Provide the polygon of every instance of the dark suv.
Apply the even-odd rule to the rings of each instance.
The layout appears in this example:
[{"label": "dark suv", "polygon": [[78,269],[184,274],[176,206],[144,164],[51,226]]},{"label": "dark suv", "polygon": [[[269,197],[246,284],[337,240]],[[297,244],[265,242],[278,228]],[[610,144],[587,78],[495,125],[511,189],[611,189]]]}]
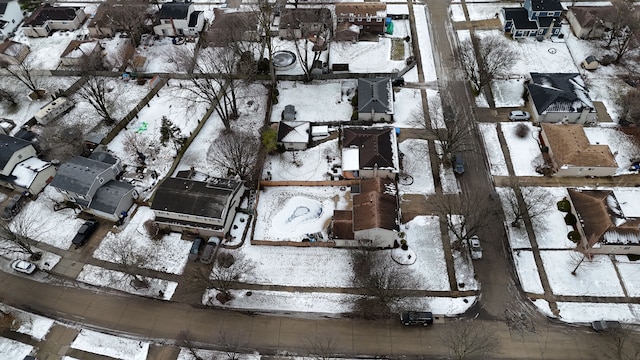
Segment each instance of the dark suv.
[{"label": "dark suv", "polygon": [[80,247],[86,243],[97,228],[99,224],[96,220],[91,219],[84,222],[71,242],[75,245],[76,249]]},{"label": "dark suv", "polygon": [[16,194],[8,201],[6,205],[3,209],[1,216],[3,220],[10,220],[21,210],[22,195]]},{"label": "dark suv", "polygon": [[404,312],[400,314],[400,319],[403,325],[407,326],[414,325],[420,325],[427,326],[433,324],[433,314],[430,312],[423,312],[407,311],[409,312]]},{"label": "dark suv", "polygon": [[452,160],[451,160],[454,173],[458,176],[464,174],[465,170],[464,162],[461,155],[459,154],[455,154],[452,156]]}]

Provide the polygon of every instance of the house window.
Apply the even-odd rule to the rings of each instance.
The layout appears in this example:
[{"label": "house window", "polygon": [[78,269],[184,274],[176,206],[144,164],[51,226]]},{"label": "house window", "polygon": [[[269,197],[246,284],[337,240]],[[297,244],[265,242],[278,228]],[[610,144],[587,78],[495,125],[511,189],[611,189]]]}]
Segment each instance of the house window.
[{"label": "house window", "polygon": [[355,19],[353,18],[349,18],[349,22],[354,22]]},{"label": "house window", "polygon": [[338,18],[338,22],[343,22],[343,19],[342,18]]},{"label": "house window", "polygon": [[553,17],[555,16],[555,12],[547,12],[547,16],[549,17]]},{"label": "house window", "polygon": [[362,20],[361,16],[360,18],[359,16],[357,19],[358,22],[361,22]]},{"label": "house window", "polygon": [[376,18],[376,22],[382,22],[382,18]]},{"label": "house window", "polygon": [[367,22],[371,22],[371,18],[367,18],[366,20]]}]

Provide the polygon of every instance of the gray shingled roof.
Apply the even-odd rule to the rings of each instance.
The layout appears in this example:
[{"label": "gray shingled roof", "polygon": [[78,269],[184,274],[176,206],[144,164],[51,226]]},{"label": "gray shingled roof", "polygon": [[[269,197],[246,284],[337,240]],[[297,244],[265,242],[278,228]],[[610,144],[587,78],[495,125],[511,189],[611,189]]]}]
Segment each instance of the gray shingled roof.
[{"label": "gray shingled roof", "polygon": [[24,21],[24,26],[39,26],[45,23],[50,20],[61,21],[66,21],[64,20],[72,21],[77,17],[76,13],[79,7],[55,6],[45,3],[39,7],[33,12],[29,18]]},{"label": "gray shingled roof", "polygon": [[52,186],[62,190],[69,191],[80,194],[86,194],[98,175],[111,167],[111,165],[109,164],[83,157],[78,156],[61,165],[56,175],[51,183]]},{"label": "gray shingled roof", "polygon": [[186,19],[188,14],[189,7],[191,3],[189,2],[179,3],[181,2],[172,2],[163,4],[157,15],[159,19]]},{"label": "gray shingled roof", "polygon": [[160,185],[156,191],[151,208],[157,210],[200,216],[220,220],[226,209],[227,200],[234,194],[237,188],[241,186],[242,182],[237,180],[229,179],[212,179],[208,182],[203,182],[180,178],[168,178]]},{"label": "gray shingled roof", "polygon": [[589,96],[583,80],[579,73],[531,73],[532,82],[526,86],[528,90],[537,110],[541,114],[546,111],[553,112],[581,112],[583,108],[589,108],[591,112],[596,110]]},{"label": "gray shingled roof", "polygon": [[369,113],[373,109],[375,113],[388,113],[392,111],[392,105],[391,82],[390,78],[362,78],[358,80],[358,112],[364,112]]},{"label": "gray shingled roof", "polygon": [[0,134],[0,169],[4,168],[15,152],[28,146],[32,144],[27,141],[10,136],[2,134]]},{"label": "gray shingled roof", "polygon": [[93,209],[107,213],[112,214],[117,210],[117,208],[121,201],[134,187],[130,184],[114,180],[111,180],[99,188],[92,199],[90,206]]}]

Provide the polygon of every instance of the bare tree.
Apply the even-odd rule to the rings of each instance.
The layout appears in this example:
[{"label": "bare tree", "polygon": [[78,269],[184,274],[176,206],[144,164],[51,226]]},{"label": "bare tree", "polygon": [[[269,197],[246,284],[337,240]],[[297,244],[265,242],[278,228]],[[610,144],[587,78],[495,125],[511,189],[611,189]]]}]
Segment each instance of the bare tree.
[{"label": "bare tree", "polygon": [[[132,239],[122,236],[114,238],[105,245],[105,250],[110,259],[109,261],[115,264],[116,268],[124,274],[125,278],[130,279],[130,285],[136,288],[145,288],[149,286],[149,279],[140,273],[140,269],[148,266],[157,261],[158,247],[163,245],[160,243],[156,243],[152,246],[144,246]],[[113,278],[112,281],[117,282],[121,282],[122,278]]]},{"label": "bare tree", "polygon": [[640,14],[635,9],[633,1],[629,0],[616,0],[611,2],[614,9],[606,20],[611,25],[611,29],[607,34],[605,49],[612,49],[615,57],[614,63],[618,64],[628,52],[637,47],[638,41],[637,35],[640,30]]},{"label": "bare tree", "polygon": [[226,356],[226,360],[239,360],[242,353],[246,353],[248,344],[248,338],[243,334],[239,334],[231,333],[227,330],[220,329],[216,337],[216,344],[221,347]]},{"label": "bare tree", "polygon": [[40,147],[45,159],[50,160],[57,159],[55,160],[65,161],[82,153],[84,149],[84,137],[82,125],[68,125],[55,123],[45,127],[39,131]]},{"label": "bare tree", "polygon": [[177,340],[180,346],[185,347],[195,360],[206,360],[202,357],[201,357],[197,351],[198,347],[194,340],[193,341],[193,336],[188,329],[179,332],[177,336]]},{"label": "bare tree", "polygon": [[130,37],[131,42],[134,48],[138,46],[141,36],[145,30],[147,21],[151,19],[153,15],[153,8],[148,6],[149,2],[148,0],[129,0],[125,3],[118,1],[109,1],[109,7],[106,12],[105,16],[114,24],[116,29],[127,33]]},{"label": "bare tree", "polygon": [[312,22],[317,24],[317,31],[309,33],[302,33],[302,39],[294,39],[294,45],[298,59],[303,70],[305,82],[312,82],[312,71],[320,60],[322,55],[328,48],[331,38],[331,30],[332,26],[330,12],[326,7],[310,9],[301,9],[301,11],[292,10],[291,16],[294,19],[287,19],[299,26],[301,31],[304,31],[304,24]]},{"label": "bare tree", "polygon": [[606,348],[604,353],[607,358],[615,360],[640,360],[640,340],[638,340],[637,335],[631,330],[624,328],[612,328],[604,330],[604,335],[609,339],[605,346]]},{"label": "bare tree", "polygon": [[336,343],[334,339],[328,335],[323,336],[316,336],[308,338],[304,343],[304,350],[308,356],[318,360],[328,360],[332,358],[335,354],[336,347]]},{"label": "bare tree", "polygon": [[462,41],[460,55],[463,68],[467,77],[477,91],[481,91],[485,86],[489,84],[497,77],[504,76],[510,67],[517,58],[517,52],[511,47],[504,45],[502,36],[493,35],[485,37],[476,36],[472,39]]},{"label": "bare tree", "polygon": [[459,360],[468,359],[486,359],[489,355],[499,353],[500,342],[495,333],[487,330],[481,323],[470,320],[458,320],[450,324],[441,336],[440,339],[449,349],[454,358]]},{"label": "bare tree", "polygon": [[222,134],[210,144],[207,154],[207,161],[213,165],[225,170],[231,176],[238,176],[244,180],[250,180],[256,168],[256,164],[258,159],[261,145],[260,139],[256,135],[240,132],[234,132],[226,134]]},{"label": "bare tree", "polygon": [[275,14],[276,3],[265,0],[258,0],[256,3],[256,12],[258,15],[257,27],[258,25],[258,32],[261,36],[262,39],[260,55],[264,57],[265,52],[268,65],[268,71],[271,81],[271,86],[275,89],[277,84],[277,80],[273,63],[273,55],[275,51],[273,43],[273,36],[271,30],[272,24]]},{"label": "bare tree", "polygon": [[33,246],[35,242],[33,239],[46,233],[48,229],[42,227],[38,222],[34,221],[33,216],[27,212],[20,212],[10,221],[0,220],[0,253],[5,254],[24,254],[29,255],[32,260],[37,260],[41,257],[42,252],[34,250]]},{"label": "bare tree", "polygon": [[128,63],[129,59],[131,59],[135,53],[135,49],[128,40],[125,44],[121,44],[113,51],[109,51],[103,59],[104,65],[110,70],[115,68],[121,70],[119,71],[124,71]]},{"label": "bare tree", "polygon": [[115,92],[113,88],[108,85],[108,80],[102,77],[90,76],[88,80],[77,92],[78,96],[79,96],[90,104],[107,125],[112,125],[117,121],[112,116],[119,93]]},{"label": "bare tree", "polygon": [[127,132],[124,137],[123,144],[124,149],[140,168],[147,166],[147,159],[157,152],[155,140],[147,136],[134,132]]},{"label": "bare tree", "polygon": [[45,94],[41,87],[41,78],[36,74],[37,70],[33,58],[28,57],[21,62],[21,63],[8,66],[6,69],[9,74],[27,87],[36,99],[41,99]]},{"label": "bare tree", "polygon": [[6,89],[2,88],[0,88],[0,101],[5,101],[9,103],[9,105],[13,106],[17,105],[17,103],[16,98],[14,93]]},{"label": "bare tree", "polygon": [[487,201],[486,194],[471,193],[465,196],[439,195],[432,196],[428,199],[435,211],[446,224],[449,231],[455,236],[456,240],[453,247],[458,248],[467,240],[478,233],[480,230],[492,225],[492,220],[493,210],[488,206]]},{"label": "bare tree", "polygon": [[401,306],[403,301],[407,296],[405,290],[417,288],[418,284],[417,279],[413,276],[408,267],[395,263],[391,258],[389,252],[369,249],[354,249],[351,253],[352,262],[354,267],[353,280],[354,285],[364,291],[364,295],[356,305],[356,309],[368,318],[387,316]]},{"label": "bare tree", "polygon": [[618,103],[621,109],[620,114],[620,120],[624,120],[630,123],[639,124],[640,126],[640,90],[635,88],[628,91],[622,95],[618,99]]},{"label": "bare tree", "polygon": [[519,188],[522,199],[521,201],[514,188],[518,185],[514,182],[512,185],[515,191],[508,193],[510,194],[505,200],[505,211],[509,213],[513,216],[513,220],[510,226],[518,227],[521,220],[528,218],[535,227],[545,226],[545,222],[542,216],[547,212],[549,208],[553,206],[553,199],[551,193],[545,189],[540,187],[523,187]]}]

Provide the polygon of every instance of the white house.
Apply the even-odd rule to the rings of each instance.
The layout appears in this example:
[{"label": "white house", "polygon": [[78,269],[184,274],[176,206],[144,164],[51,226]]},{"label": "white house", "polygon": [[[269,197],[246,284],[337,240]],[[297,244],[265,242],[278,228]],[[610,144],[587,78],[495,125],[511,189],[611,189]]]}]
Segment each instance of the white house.
[{"label": "white house", "polygon": [[72,31],[80,28],[86,17],[83,8],[77,7],[59,6],[55,6],[48,3],[43,3],[37,8],[31,14],[24,22],[22,29],[25,35],[29,37],[47,37],[52,32],[56,30],[67,30]]},{"label": "white house", "polygon": [[278,123],[277,142],[278,144],[283,146],[287,150],[303,150],[307,148],[310,137],[310,129],[311,127],[309,122],[301,121],[281,121]]},{"label": "white house", "polygon": [[204,15],[204,11],[195,11],[193,3],[186,1],[175,1],[163,4],[157,15],[159,21],[158,25],[154,26],[154,34],[162,36],[196,36],[202,31],[205,23]]},{"label": "white house", "polygon": [[0,40],[8,38],[12,32],[16,29],[23,19],[23,13],[21,9],[17,0],[0,0]]},{"label": "white house", "polygon": [[55,175],[56,171],[55,167],[51,164],[41,160],[36,157],[36,151],[31,142],[4,134],[0,134],[0,185],[11,189],[15,189],[35,195],[39,193]]}]

